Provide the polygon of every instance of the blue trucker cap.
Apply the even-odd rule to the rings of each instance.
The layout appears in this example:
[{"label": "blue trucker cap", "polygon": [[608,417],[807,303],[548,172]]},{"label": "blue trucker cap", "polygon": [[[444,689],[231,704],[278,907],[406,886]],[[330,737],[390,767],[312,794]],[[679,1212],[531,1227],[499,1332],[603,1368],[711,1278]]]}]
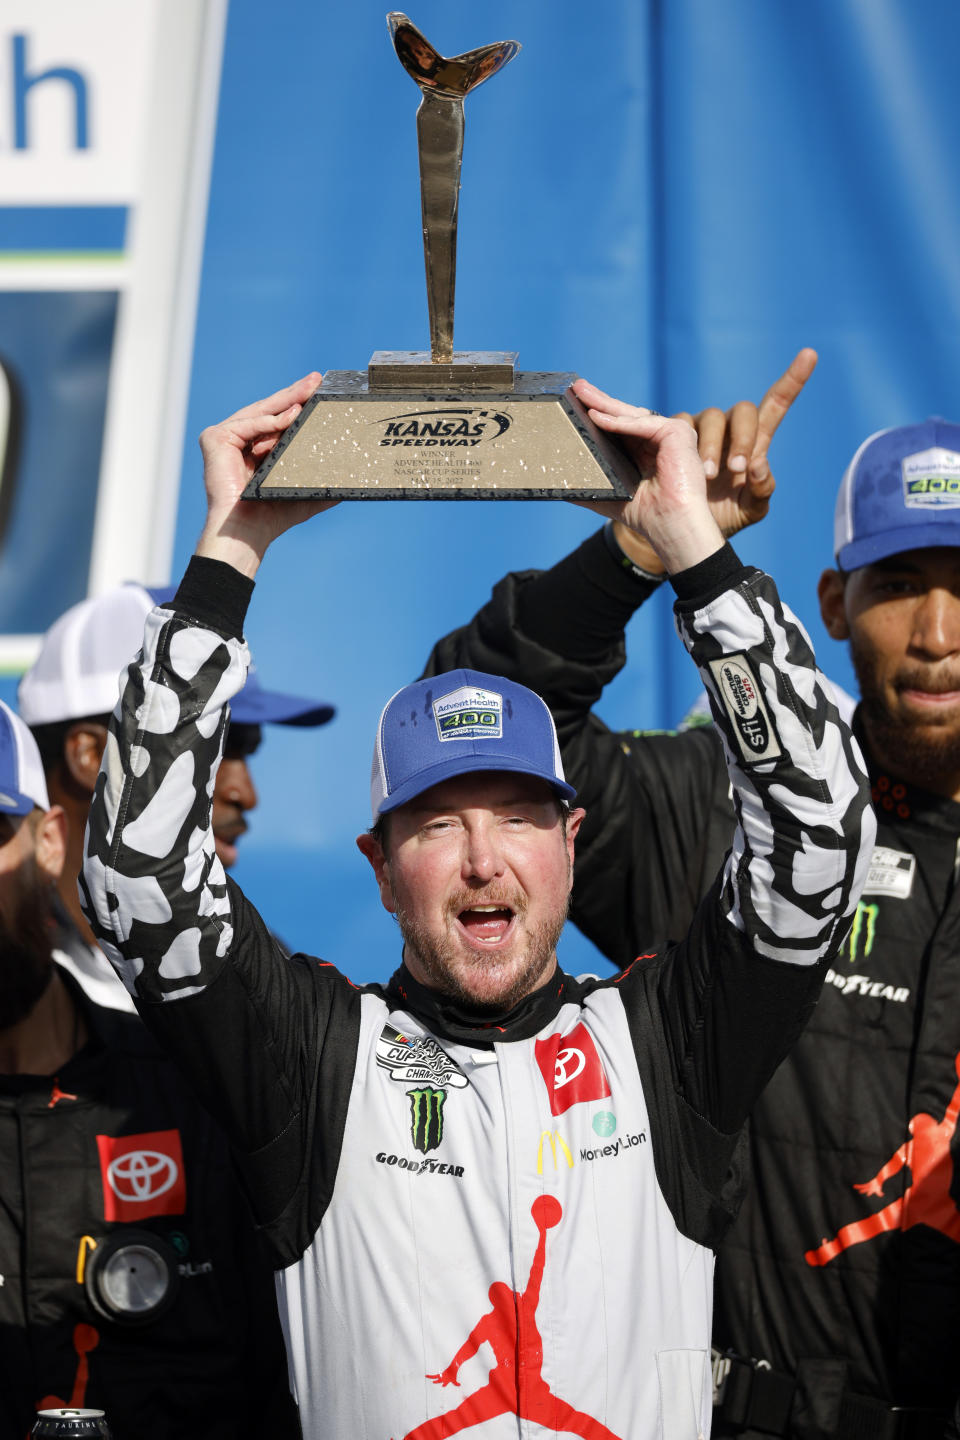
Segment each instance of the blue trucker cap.
[{"label": "blue trucker cap", "polygon": [[834,529],[834,553],[839,567],[846,572],[906,550],[936,546],[960,546],[960,426],[934,416],[922,423],[882,430],[867,438],[856,451],[843,477],[837,499]]},{"label": "blue trucker cap", "polygon": [[526,687],[497,676],[461,668],[418,681],[398,691],[385,706],[378,723],[371,777],[371,805],[374,821],[442,781],[473,771],[513,771],[545,780],[564,802],[574,798],[576,792],[564,778],[556,732],[550,711],[542,699]]}]

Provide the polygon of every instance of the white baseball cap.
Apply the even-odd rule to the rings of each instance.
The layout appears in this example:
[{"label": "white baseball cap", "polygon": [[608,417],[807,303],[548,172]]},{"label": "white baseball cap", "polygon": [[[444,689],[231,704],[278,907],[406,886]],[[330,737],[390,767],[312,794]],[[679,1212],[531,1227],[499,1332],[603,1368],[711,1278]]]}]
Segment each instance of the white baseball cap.
[{"label": "white baseball cap", "polygon": [[[176,587],[147,588],[133,581],[70,607],[46,632],[36,661],[21,679],[18,689],[18,706],[21,717],[31,727],[110,714],[117,705],[127,666],[142,646],[145,618],[155,606],[169,604]],[[334,707],[325,701],[265,689],[251,667],[245,686],[231,702],[231,719],[235,723],[256,725],[270,723],[307,727],[325,724],[335,713]]]},{"label": "white baseball cap", "polygon": [[20,681],[17,698],[20,716],[29,727],[112,713],[119,699],[121,674],[142,645],[145,619],[156,603],[150,592],[139,584],[127,584],[76,604],[57,619],[44,636],[37,659]]},{"label": "white baseball cap", "polygon": [[36,806],[47,811],[50,806],[43,768],[36,741],[24,722],[4,703],[0,701],[0,813],[23,815],[30,813]]}]

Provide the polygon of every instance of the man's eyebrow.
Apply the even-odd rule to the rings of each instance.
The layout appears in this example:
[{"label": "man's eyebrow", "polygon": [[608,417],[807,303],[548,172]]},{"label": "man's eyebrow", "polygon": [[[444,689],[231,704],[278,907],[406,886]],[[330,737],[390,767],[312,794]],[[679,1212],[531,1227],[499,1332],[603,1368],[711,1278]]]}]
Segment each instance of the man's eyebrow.
[{"label": "man's eyebrow", "polygon": [[[510,796],[502,799],[494,799],[479,807],[493,809],[519,809],[525,806],[542,806],[550,803],[550,797],[546,796],[542,798]],[[419,815],[438,815],[458,813],[462,809],[479,808],[471,805],[462,806],[456,805],[447,806],[427,805],[418,805],[415,799],[407,803],[408,813]]]}]

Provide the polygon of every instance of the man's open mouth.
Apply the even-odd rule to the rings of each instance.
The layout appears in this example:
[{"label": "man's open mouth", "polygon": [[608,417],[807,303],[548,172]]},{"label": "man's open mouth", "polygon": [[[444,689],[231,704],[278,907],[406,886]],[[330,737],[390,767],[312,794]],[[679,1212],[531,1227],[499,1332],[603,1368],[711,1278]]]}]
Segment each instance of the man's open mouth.
[{"label": "man's open mouth", "polygon": [[481,945],[493,947],[504,942],[512,931],[514,919],[514,911],[510,906],[487,904],[465,908],[457,914],[457,922],[471,940]]}]

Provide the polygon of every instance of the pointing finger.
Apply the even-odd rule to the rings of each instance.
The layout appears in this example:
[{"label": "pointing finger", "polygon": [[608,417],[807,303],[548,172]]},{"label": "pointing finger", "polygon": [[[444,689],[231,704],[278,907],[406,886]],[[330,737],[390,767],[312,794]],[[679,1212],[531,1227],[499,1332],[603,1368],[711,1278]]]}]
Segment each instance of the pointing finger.
[{"label": "pointing finger", "polygon": [[818,360],[817,352],[811,348],[805,347],[799,351],[782,376],[770,387],[760,404],[757,443],[758,450],[765,453],[779,425],[812,374]]}]

